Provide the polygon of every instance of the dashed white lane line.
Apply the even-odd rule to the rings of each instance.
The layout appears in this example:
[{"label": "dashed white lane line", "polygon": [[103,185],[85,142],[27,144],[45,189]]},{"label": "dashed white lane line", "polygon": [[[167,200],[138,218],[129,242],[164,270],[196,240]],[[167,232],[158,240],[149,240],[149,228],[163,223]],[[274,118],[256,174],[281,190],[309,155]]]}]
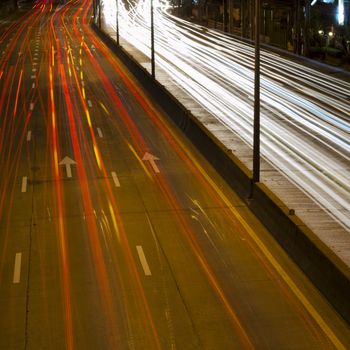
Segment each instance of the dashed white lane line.
[{"label": "dashed white lane line", "polygon": [[152,274],[150,270],[149,266],[144,253],[142,246],[136,246],[136,247],[141,264],[144,271],[145,276],[151,276]]},{"label": "dashed white lane line", "polygon": [[91,108],[92,106],[92,104],[90,100],[87,101],[89,107]]},{"label": "dashed white lane line", "polygon": [[48,219],[51,223],[51,214],[50,209],[51,208],[47,207]]},{"label": "dashed white lane line", "polygon": [[103,138],[103,134],[100,128],[97,128],[97,131],[100,138]]},{"label": "dashed white lane line", "polygon": [[36,77],[37,76],[33,75],[32,74],[31,79],[36,79]]},{"label": "dashed white lane line", "polygon": [[34,103],[30,103],[30,110],[33,111],[34,107]]},{"label": "dashed white lane line", "polygon": [[28,180],[27,176],[24,176],[22,179],[21,192],[24,193],[27,191],[27,184]]},{"label": "dashed white lane line", "polygon": [[21,265],[21,263],[22,253],[16,253],[15,257],[15,261],[13,277],[13,283],[20,283]]},{"label": "dashed white lane line", "polygon": [[32,89],[36,88],[35,87],[35,83],[32,84]]},{"label": "dashed white lane line", "polygon": [[28,131],[27,136],[27,140],[28,142],[31,141],[32,132],[30,131]]},{"label": "dashed white lane line", "polygon": [[120,183],[118,178],[116,172],[111,172],[112,178],[114,183],[116,187],[120,187]]}]

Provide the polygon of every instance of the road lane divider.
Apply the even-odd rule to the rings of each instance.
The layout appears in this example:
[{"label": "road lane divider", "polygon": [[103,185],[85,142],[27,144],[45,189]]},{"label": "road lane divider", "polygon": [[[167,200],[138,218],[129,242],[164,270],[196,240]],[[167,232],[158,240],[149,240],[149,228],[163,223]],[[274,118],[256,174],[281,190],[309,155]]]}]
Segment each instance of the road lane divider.
[{"label": "road lane divider", "polygon": [[100,138],[103,138],[103,134],[100,128],[97,128],[97,131]]},{"label": "road lane divider", "polygon": [[16,284],[20,283],[21,265],[22,253],[16,253],[15,258],[14,270],[13,277],[13,283]]},{"label": "road lane divider", "polygon": [[87,101],[89,107],[92,108],[92,104],[90,100]]},{"label": "road lane divider", "polygon": [[151,276],[152,274],[145,256],[142,246],[138,245],[136,247],[140,262],[142,266],[145,276]]},{"label": "road lane divider", "polygon": [[31,139],[32,133],[30,129],[27,133],[27,138],[26,139],[28,142],[32,140]]},{"label": "road lane divider", "polygon": [[120,185],[121,187],[120,182],[117,176],[116,172],[111,172],[112,178],[114,183],[116,187],[120,187]]},{"label": "road lane divider", "polygon": [[24,193],[27,191],[27,186],[28,180],[27,176],[24,176],[22,179],[21,192]]}]

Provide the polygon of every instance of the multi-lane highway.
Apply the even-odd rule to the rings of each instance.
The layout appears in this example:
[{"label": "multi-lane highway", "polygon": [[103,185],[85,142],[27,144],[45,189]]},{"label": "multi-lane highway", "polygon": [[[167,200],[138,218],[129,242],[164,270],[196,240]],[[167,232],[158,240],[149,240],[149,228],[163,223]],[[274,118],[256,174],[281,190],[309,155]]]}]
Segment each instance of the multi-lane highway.
[{"label": "multi-lane highway", "polygon": [[[349,114],[350,84],[264,50],[261,55],[261,150],[263,157],[317,203],[348,231],[350,231],[350,131]],[[249,145],[252,145],[253,117],[254,63],[254,48],[250,45],[221,33],[187,22],[169,14],[170,1],[154,1],[154,18],[156,62],[177,84],[224,125]],[[122,0],[118,9],[121,37],[126,40],[150,58],[151,51],[150,28],[150,1],[129,1],[126,6]],[[104,0],[102,8],[102,13],[108,27],[115,28],[116,20],[116,0]]]},{"label": "multi-lane highway", "polygon": [[77,0],[61,4],[38,2],[15,21],[0,26],[0,349],[238,349],[245,348],[278,349],[345,349],[350,347],[350,329],[279,247],[247,208],[192,146],[174,127],[157,107],[157,101],[151,101],[108,49],[98,41],[90,29],[91,5],[87,0]]}]

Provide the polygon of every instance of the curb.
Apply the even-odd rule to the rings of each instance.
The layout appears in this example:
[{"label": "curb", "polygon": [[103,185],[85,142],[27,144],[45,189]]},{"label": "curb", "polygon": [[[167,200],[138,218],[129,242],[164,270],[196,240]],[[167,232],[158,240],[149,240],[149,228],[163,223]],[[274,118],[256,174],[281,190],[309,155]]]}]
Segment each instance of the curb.
[{"label": "curb", "polygon": [[315,234],[311,229],[307,226],[275,195],[263,183],[251,184],[252,172],[228,149],[213,135],[178,101],[157,81],[124,50],[116,45],[115,41],[106,34],[98,29],[96,25],[92,23],[92,29],[116,55],[136,78],[141,86],[154,98],[164,111],[182,131],[247,205],[256,216],[265,226],[283,248],[344,319],[350,325],[350,270],[341,259],[332,252]]}]

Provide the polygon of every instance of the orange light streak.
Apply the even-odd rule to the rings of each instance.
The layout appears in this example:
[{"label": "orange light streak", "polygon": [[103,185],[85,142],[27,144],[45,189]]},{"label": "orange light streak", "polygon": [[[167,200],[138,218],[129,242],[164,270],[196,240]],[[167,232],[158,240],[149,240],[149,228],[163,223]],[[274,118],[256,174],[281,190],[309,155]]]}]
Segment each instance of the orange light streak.
[{"label": "orange light streak", "polygon": [[54,67],[55,63],[55,58],[54,60],[55,56],[54,46],[53,45],[51,46],[52,50],[52,67]]},{"label": "orange light streak", "polygon": [[17,108],[18,102],[19,92],[22,80],[23,70],[21,70],[18,84],[17,88],[15,102],[13,115],[14,115],[15,118],[17,112]]}]

